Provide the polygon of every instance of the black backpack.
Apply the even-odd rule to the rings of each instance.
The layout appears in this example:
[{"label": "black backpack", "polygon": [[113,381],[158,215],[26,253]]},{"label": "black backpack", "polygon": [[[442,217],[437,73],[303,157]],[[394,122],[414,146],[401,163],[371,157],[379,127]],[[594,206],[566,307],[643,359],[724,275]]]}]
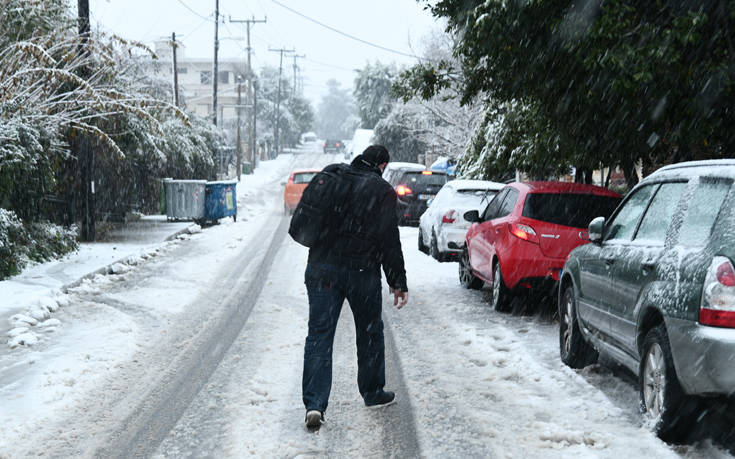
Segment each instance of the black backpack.
[{"label": "black backpack", "polygon": [[350,167],[345,164],[334,164],[317,173],[304,190],[300,201],[292,217],[288,232],[295,241],[307,247],[312,247],[330,239],[338,229],[339,225],[345,214],[345,208],[351,194],[352,182],[349,172]]}]

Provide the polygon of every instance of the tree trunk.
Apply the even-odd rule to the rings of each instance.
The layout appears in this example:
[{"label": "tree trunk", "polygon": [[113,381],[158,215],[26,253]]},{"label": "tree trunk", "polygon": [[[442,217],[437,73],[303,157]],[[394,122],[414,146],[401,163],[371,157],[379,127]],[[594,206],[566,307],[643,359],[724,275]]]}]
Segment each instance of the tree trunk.
[{"label": "tree trunk", "polygon": [[589,167],[579,166],[575,170],[575,177],[574,179],[575,183],[593,184],[593,176],[592,171]]},{"label": "tree trunk", "polygon": [[634,162],[630,164],[627,164],[622,166],[623,171],[627,185],[630,191],[639,181]]}]

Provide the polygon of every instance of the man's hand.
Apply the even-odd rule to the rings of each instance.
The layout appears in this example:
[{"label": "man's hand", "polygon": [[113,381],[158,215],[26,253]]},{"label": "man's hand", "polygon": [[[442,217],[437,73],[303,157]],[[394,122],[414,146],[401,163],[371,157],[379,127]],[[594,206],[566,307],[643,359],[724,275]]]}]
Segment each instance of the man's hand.
[{"label": "man's hand", "polygon": [[407,304],[408,300],[408,291],[403,291],[399,289],[390,288],[390,292],[394,295],[394,306],[400,309]]}]

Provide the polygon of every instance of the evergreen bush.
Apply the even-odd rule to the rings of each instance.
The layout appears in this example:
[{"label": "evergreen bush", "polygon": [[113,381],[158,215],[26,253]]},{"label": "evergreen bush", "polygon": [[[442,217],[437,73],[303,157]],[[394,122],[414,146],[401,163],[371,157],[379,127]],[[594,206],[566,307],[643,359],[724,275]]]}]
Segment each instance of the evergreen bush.
[{"label": "evergreen bush", "polygon": [[78,246],[77,238],[78,234],[76,226],[65,227],[50,223],[33,223],[25,225],[13,211],[0,208],[0,280],[17,274],[30,262],[42,262],[57,258],[76,250]]}]

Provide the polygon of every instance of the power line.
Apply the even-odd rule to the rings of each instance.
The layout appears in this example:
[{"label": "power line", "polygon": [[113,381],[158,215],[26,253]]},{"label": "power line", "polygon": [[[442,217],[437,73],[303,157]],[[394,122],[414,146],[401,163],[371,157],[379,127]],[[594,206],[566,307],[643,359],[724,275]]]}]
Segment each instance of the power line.
[{"label": "power line", "polygon": [[326,67],[328,67],[340,70],[352,72],[356,71],[358,69],[347,68],[332,64],[322,62],[306,57],[305,60],[312,63]]},{"label": "power line", "polygon": [[198,30],[205,24],[208,22],[209,22],[209,18],[205,18],[204,20],[199,23],[196,27],[187,34],[181,35],[183,37],[188,37],[192,35]]},{"label": "power line", "polygon": [[183,2],[183,0],[176,0],[189,11],[193,14],[205,20],[210,21],[215,21],[209,17],[205,16],[202,15],[194,10]]},{"label": "power line", "polygon": [[265,38],[257,34],[253,33],[252,32],[252,36],[260,40],[266,44],[270,47],[275,47],[275,46],[272,42]]},{"label": "power line", "polygon": [[339,34],[351,39],[370,46],[396,54],[417,59],[421,59],[420,57],[415,55],[406,53],[379,45],[362,39],[339,30],[301,13],[285,5],[277,0],[271,0],[272,2],[293,13],[303,18]]}]

